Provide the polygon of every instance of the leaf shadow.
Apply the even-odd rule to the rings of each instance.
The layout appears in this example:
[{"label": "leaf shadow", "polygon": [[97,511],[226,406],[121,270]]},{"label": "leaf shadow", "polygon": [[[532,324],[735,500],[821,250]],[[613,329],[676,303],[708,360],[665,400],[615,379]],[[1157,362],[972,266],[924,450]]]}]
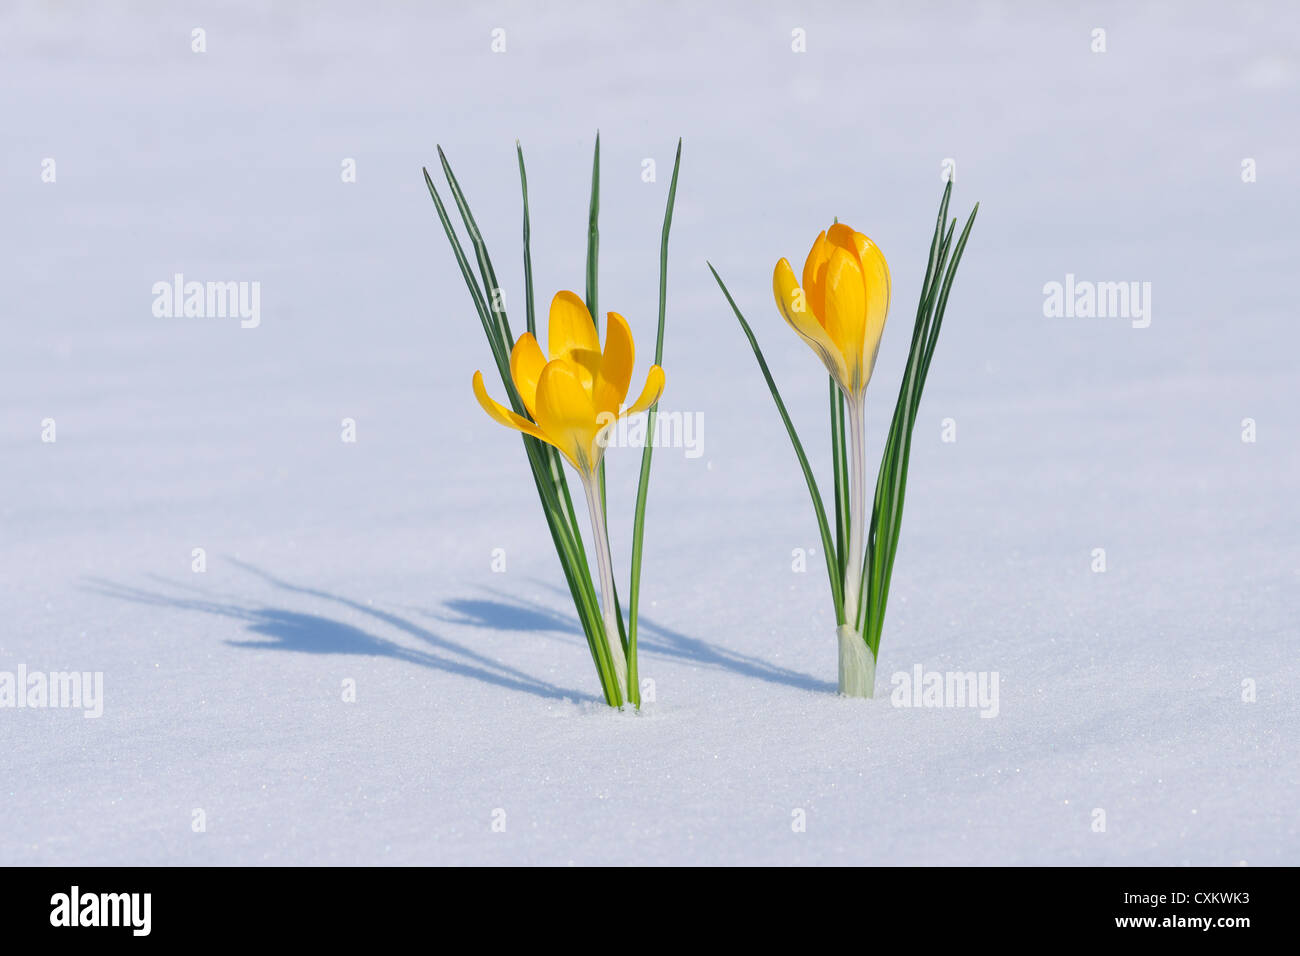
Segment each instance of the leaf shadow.
[{"label": "leaf shadow", "polygon": [[340,606],[420,640],[427,648],[413,648],[326,615],[214,596],[204,589],[151,575],[155,589],[125,585],[100,578],[87,578],[87,589],[101,595],[144,605],[204,613],[243,622],[248,633],[261,639],[224,641],[230,646],[314,654],[338,654],[391,658],[549,699],[592,700],[594,695],[563,688],[496,660],[389,611],[319,589],[295,585],[246,562],[230,559],[235,565],[280,590]]},{"label": "leaf shadow", "polygon": [[[704,667],[725,670],[771,683],[820,692],[836,692],[837,685],[751,655],[723,648],[660,624],[641,613],[639,617],[638,651],[663,657],[687,660]],[[492,629],[541,632],[552,631],[575,632],[582,628],[577,618],[548,608],[523,604],[507,594],[494,590],[490,599],[457,598],[443,602],[444,613],[434,613],[416,608],[411,609],[437,620],[458,625]],[[567,597],[568,593],[545,582],[534,582],[553,592]]]}]

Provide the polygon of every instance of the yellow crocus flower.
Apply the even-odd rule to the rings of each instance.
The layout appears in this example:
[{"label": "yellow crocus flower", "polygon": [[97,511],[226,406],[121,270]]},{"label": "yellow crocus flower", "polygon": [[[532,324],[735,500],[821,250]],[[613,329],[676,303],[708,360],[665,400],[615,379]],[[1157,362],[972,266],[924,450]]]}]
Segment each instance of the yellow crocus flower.
[{"label": "yellow crocus flower", "polygon": [[838,385],[851,400],[862,396],[873,370],[890,302],[890,272],[884,255],[871,239],[840,222],[818,235],[807,258],[800,286],[788,260],[782,257],[774,269],[773,286],[777,305],[787,322],[816,352]]},{"label": "yellow crocus flower", "polygon": [[666,382],[662,367],[653,364],[642,391],[631,407],[623,408],[632,375],[635,348],[627,321],[618,313],[609,312],[605,345],[602,353],[595,324],[582,299],[570,291],[557,292],[550,306],[548,329],[549,361],[531,332],[520,336],[510,355],[510,374],[532,422],[493,400],[486,391],[481,371],[474,372],[473,391],[482,407],[496,421],[554,446],[586,480],[595,473],[603,456],[606,430],[623,417],[645,410],[659,400]]},{"label": "yellow crocus flower", "polygon": [[583,300],[571,291],[561,291],[552,299],[548,324],[549,360],[531,332],[520,336],[510,355],[510,375],[532,422],[488,397],[481,371],[474,372],[473,391],[481,405],[494,420],[554,446],[581,475],[592,524],[596,562],[600,577],[606,643],[619,687],[627,686],[627,664],[618,629],[611,557],[602,501],[595,478],[605,450],[607,432],[620,418],[645,410],[659,400],[666,379],[662,367],[652,364],[642,391],[631,407],[622,408],[629,389],[635,354],[634,342],[626,320],[619,313],[609,312],[605,344],[602,352],[595,324]]}]

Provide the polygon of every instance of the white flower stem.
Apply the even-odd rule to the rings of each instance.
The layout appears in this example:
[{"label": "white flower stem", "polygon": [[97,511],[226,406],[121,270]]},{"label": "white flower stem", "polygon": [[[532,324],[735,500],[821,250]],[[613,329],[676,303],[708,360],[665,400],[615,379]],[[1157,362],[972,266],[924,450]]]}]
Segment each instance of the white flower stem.
[{"label": "white flower stem", "polygon": [[862,395],[848,401],[848,428],[850,439],[850,497],[849,501],[850,525],[848,548],[848,562],[843,591],[845,622],[856,629],[859,610],[859,594],[864,556],[864,535],[866,516],[865,470],[864,401]]},{"label": "white flower stem", "polygon": [[627,663],[619,633],[619,624],[615,613],[613,567],[603,510],[601,506],[595,473],[591,475],[583,474],[583,483],[589,509],[602,595],[601,602],[606,640],[622,699],[627,694]]},{"label": "white flower stem", "polygon": [[846,577],[843,588],[843,609],[845,624],[837,629],[839,644],[839,692],[848,696],[872,697],[874,693],[875,660],[858,630],[861,597],[860,593],[865,549],[864,535],[867,520],[865,434],[865,396],[860,394],[847,402],[850,443],[850,497],[849,501],[850,523]]}]

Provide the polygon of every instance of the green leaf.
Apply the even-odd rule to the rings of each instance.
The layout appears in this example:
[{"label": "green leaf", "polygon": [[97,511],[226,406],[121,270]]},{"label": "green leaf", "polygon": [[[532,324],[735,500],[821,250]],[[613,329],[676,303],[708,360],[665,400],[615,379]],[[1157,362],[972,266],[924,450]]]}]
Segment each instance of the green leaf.
[{"label": "green leaf", "polygon": [[586,306],[599,332],[600,322],[597,282],[599,239],[598,220],[599,216],[600,166],[600,137],[597,131],[594,149],[592,170],[588,225],[586,268]]},{"label": "green leaf", "polygon": [[505,380],[509,380],[508,352],[504,352],[498,331],[491,319],[481,291],[473,274],[442,200],[426,168],[422,168],[425,182],[456,258],[457,263],[478,313],[500,374]]},{"label": "green leaf", "polygon": [[[442,149],[438,147],[439,156],[448,182],[474,248],[485,286],[489,289],[499,289],[494,268],[486,246],[465,197]],[[590,579],[590,571],[565,472],[558,453],[552,446],[541,442],[548,465],[546,471],[557,488],[558,497],[564,502],[565,517],[586,577]],[[481,294],[480,299],[488,303],[487,307],[495,317],[496,340],[501,344],[503,357],[499,364],[504,384],[515,412],[527,418],[528,413],[509,373],[509,355],[513,342],[505,307]],[[492,319],[484,319],[489,325]]]},{"label": "green leaf", "polygon": [[487,251],[486,245],[443,150],[439,144],[437,149],[442,167],[449,186],[476,255],[483,281],[485,297],[491,314],[495,317],[499,336],[506,347],[507,355],[514,341],[501,299],[502,291]]},{"label": "green leaf", "polygon": [[710,270],[732,309],[750,343],[793,445],[805,477],[816,514],[836,611],[837,625],[844,624],[842,576],[838,571],[836,549],[832,539],[821,494],[799,437],[751,328],[743,316],[722,279],[712,265],[708,263]]},{"label": "green leaf", "polygon": [[944,229],[952,184],[946,185],[935,228],[926,274],[922,287],[909,355],[879,470],[869,537],[867,566],[864,570],[864,590],[867,596],[857,622],[873,654],[878,654],[893,567],[899,539],[912,437],[923,390],[944,316],[949,293],[978,209],[976,204],[954,248],[952,240],[956,221]]},{"label": "green leaf", "polygon": [[[594,149],[589,210],[586,267],[586,306],[599,335],[601,326],[598,310],[598,275],[600,164],[600,137],[597,131]],[[599,500],[606,529],[606,547],[612,552],[608,536],[608,516],[606,482],[606,463],[603,458],[598,469]],[[616,582],[613,586],[613,615],[617,623],[620,641],[626,655],[628,647],[628,639]]]},{"label": "green leaf", "polygon": [[535,306],[533,284],[533,277],[530,244],[531,235],[527,178],[521,144],[516,140],[517,155],[521,186],[523,206],[523,222],[522,235],[527,331],[536,336]]},{"label": "green leaf", "polygon": [[[640,708],[639,676],[637,654],[637,634],[644,527],[654,435],[658,403],[656,402],[647,412],[646,444],[643,449],[634,517],[631,562],[627,651],[628,673],[628,698],[636,707]],[[682,143],[679,139],[661,233],[659,272],[659,310],[654,364],[662,366],[666,309],[668,245],[679,173]]]},{"label": "green leaf", "polygon": [[[516,144],[523,205],[523,262],[525,281],[525,296],[528,332],[536,336],[536,316],[530,242],[531,234],[527,179],[521,144],[517,140]],[[560,453],[553,447],[544,443],[538,443],[546,460],[548,474],[562,504],[570,533],[575,539],[583,559],[583,572],[589,576],[577,518]]]}]

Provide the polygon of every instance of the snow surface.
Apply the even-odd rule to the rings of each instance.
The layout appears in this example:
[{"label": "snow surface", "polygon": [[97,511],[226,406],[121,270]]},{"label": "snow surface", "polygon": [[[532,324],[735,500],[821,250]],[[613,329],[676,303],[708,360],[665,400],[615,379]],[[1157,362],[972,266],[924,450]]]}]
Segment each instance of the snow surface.
[{"label": "snow surface", "polygon": [[[103,671],[105,713],[0,708],[0,863],[431,863],[1295,864],[1300,861],[1297,796],[1300,414],[1295,293],[1300,17],[1293,5],[932,4],[544,5],[6,3],[0,10],[2,346],[0,350],[0,669]],[[602,132],[601,304],[628,316],[646,359],[654,333],[659,228],[676,137],[686,140],[671,255],[665,409],[703,414],[703,455],[656,455],[647,543],[642,671],[657,697],[639,716],[605,710],[516,439],[484,417],[468,385],[491,358],[418,173],[445,146],[491,244],[516,328],[523,327],[515,137],[529,161],[538,298],[581,287],[591,142]],[[954,212],[982,203],[922,406],[875,702],[837,698],[835,629],[820,553],[795,574],[793,549],[819,547],[803,481],[754,360],[704,265],[714,262],[748,313],[821,473],[827,474],[825,376],[774,311],[769,274],[781,254],[800,263],[814,234],[836,216],[871,234],[891,258],[896,296],[870,397],[869,442],[875,460],[900,375],[945,157],[958,162]],[[261,324],[153,316],[151,286],[177,273],[199,280],[261,282]],[[890,706],[890,675],[914,667],[1000,674],[1000,714]],[[1152,282],[1152,323],[1043,317],[1043,284],[1078,279]],[[615,559],[626,569],[637,452],[609,457]],[[1107,53],[1089,52],[1093,28],[1107,30]],[[192,28],[206,29],[207,53],[190,52]],[[357,443],[340,441],[342,418],[356,419]],[[1258,182],[1241,182],[1242,159],[1257,161]],[[956,419],[957,442],[939,440],[943,418]],[[794,28],[807,30],[807,53],[790,51]]]}]

